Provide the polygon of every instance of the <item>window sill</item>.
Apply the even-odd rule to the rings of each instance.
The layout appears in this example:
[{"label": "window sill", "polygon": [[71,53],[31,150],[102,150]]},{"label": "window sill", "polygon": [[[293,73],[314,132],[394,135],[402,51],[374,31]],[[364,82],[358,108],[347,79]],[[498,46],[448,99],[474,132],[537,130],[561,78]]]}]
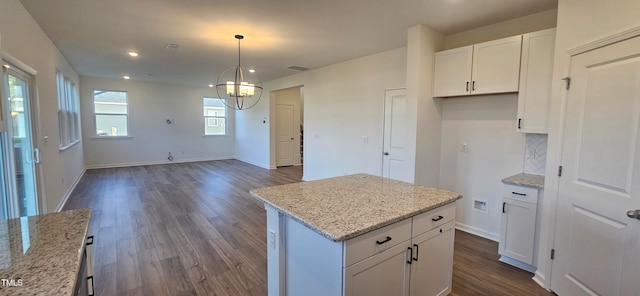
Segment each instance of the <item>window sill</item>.
[{"label": "window sill", "polygon": [[203,138],[212,137],[228,137],[230,136],[226,134],[224,135],[202,135]]},{"label": "window sill", "polygon": [[81,142],[80,138],[79,140],[77,140],[68,144],[63,146],[59,146],[59,151],[64,151],[72,147]]},{"label": "window sill", "polygon": [[94,136],[90,138],[93,139],[133,139],[133,137],[131,136]]}]

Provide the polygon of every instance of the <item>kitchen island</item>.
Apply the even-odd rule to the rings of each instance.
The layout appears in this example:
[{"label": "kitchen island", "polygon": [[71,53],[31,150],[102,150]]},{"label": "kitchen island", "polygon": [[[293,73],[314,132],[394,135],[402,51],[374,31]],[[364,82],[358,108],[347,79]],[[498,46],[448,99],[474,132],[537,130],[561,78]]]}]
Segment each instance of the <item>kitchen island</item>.
[{"label": "kitchen island", "polygon": [[455,225],[455,201],[463,196],[457,193],[364,174],[348,176],[255,189],[251,191],[251,195],[264,203],[267,213],[268,295],[324,295],[447,295],[451,287],[454,229]]},{"label": "kitchen island", "polygon": [[91,214],[91,209],[79,209],[48,214],[18,218],[0,221],[0,294],[5,296],[14,295],[86,295],[85,254],[85,247]]}]

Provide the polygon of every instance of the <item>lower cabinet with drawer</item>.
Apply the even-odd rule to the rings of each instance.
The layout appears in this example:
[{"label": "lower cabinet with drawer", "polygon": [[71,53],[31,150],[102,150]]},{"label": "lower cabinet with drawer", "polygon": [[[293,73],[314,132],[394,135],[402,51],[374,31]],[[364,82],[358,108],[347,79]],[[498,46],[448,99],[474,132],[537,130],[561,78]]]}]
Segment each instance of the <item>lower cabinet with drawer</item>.
[{"label": "lower cabinet with drawer", "polygon": [[537,269],[534,265],[535,259],[536,238],[535,237],[537,221],[537,206],[539,193],[538,189],[528,187],[504,184],[503,200],[500,238],[498,251],[501,256],[499,260],[503,262],[534,273]]},{"label": "lower cabinet with drawer", "polygon": [[[343,295],[347,296],[366,295],[404,295],[408,296],[437,295],[446,295],[451,292],[455,222],[455,204],[450,204],[385,227],[368,234],[348,240],[345,245],[344,291]],[[372,251],[387,243],[391,246],[380,252]],[[354,263],[351,258],[362,259]],[[394,237],[400,238],[394,245]],[[362,248],[363,244],[370,248]]]},{"label": "lower cabinet with drawer", "polygon": [[[296,237],[297,239],[278,238],[279,242],[284,243],[274,255],[283,256],[284,260],[276,258],[280,263],[277,272],[270,272],[269,277],[276,273],[278,278],[270,278],[269,283],[278,283],[276,287],[269,285],[269,295],[291,295],[320,296],[334,295],[355,296],[423,296],[446,295],[451,292],[455,222],[455,202],[446,205],[370,232],[341,242],[333,242],[295,220],[284,216],[279,216],[286,221],[283,231],[286,237]],[[268,227],[271,227],[269,217],[278,217],[272,208],[267,207]]]}]

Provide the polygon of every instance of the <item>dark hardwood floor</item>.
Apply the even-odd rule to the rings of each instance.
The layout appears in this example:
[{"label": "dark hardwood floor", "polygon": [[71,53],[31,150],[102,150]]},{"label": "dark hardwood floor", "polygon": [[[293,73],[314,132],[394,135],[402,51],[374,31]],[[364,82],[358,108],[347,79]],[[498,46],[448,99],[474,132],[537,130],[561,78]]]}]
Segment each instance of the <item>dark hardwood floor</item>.
[{"label": "dark hardwood floor", "polygon": [[[93,207],[93,212],[89,233],[94,236],[94,270],[97,295],[266,295],[266,216],[262,204],[250,197],[249,189],[301,181],[302,167],[290,167],[268,170],[234,160],[204,162],[88,170],[68,200],[65,209]],[[532,274],[498,262],[497,243],[458,231],[456,235],[454,262],[453,295],[551,295],[531,280]]]}]

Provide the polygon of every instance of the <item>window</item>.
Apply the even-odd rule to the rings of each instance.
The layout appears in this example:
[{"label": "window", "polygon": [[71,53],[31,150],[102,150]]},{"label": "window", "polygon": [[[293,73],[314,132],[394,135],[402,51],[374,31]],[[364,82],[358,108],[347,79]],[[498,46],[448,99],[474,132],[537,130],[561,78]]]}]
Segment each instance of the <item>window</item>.
[{"label": "window", "polygon": [[226,107],[220,99],[216,98],[211,98],[205,97],[203,100],[203,110],[205,131],[205,135],[226,135],[226,116],[227,112]]},{"label": "window", "polygon": [[64,76],[62,72],[58,71],[56,74],[58,94],[58,108],[59,138],[59,145],[60,149],[65,149],[80,141],[80,121],[79,106],[76,85],[68,78]]},{"label": "window", "polygon": [[102,137],[128,136],[128,106],[127,93],[123,91],[94,90],[94,109],[96,129],[96,135]]}]

